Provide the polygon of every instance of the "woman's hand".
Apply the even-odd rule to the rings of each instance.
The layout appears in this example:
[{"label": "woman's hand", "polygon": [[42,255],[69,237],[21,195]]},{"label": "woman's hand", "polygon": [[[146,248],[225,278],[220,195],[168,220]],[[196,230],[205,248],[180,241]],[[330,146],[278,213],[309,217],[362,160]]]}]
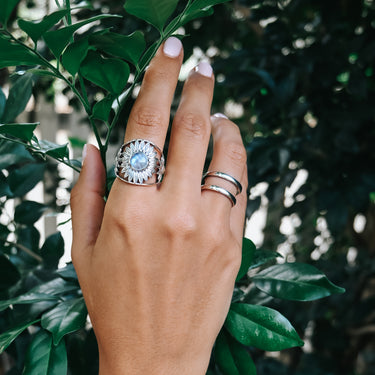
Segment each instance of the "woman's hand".
[{"label": "woman's hand", "polygon": [[[72,256],[99,346],[100,374],[120,375],[146,374],[150,375],[187,374],[192,375],[205,374],[214,342],[225,320],[230,304],[234,284],[241,260],[241,249],[246,201],[246,155],[237,126],[222,116],[210,116],[214,79],[211,67],[203,62],[189,76],[185,84],[179,107],[173,122],[165,175],[161,184],[147,187],[128,184],[116,178],[106,204],[103,199],[105,180],[105,174],[98,151],[94,146],[88,145],[81,174],[71,196],[73,224],[73,239]],[[125,136],[125,142],[138,138],[149,140],[162,149],[164,144],[170,117],[170,108],[183,58],[182,46],[178,39],[170,38],[159,50],[146,72],[138,98],[131,112]],[[214,154],[209,170],[224,172],[238,179],[244,188],[233,208],[229,198],[209,190],[201,191],[201,181],[210,134],[214,142]],[[211,176],[209,182],[235,193],[234,184]]]}]

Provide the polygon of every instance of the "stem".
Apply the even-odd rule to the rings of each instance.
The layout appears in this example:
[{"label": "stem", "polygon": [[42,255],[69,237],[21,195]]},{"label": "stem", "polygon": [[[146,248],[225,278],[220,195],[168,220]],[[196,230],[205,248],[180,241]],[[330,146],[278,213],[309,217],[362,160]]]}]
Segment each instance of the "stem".
[{"label": "stem", "polygon": [[36,254],[31,250],[23,245],[12,242],[7,240],[3,238],[0,239],[5,243],[12,245],[24,252],[26,253],[35,259],[40,263],[43,263],[43,258]]}]

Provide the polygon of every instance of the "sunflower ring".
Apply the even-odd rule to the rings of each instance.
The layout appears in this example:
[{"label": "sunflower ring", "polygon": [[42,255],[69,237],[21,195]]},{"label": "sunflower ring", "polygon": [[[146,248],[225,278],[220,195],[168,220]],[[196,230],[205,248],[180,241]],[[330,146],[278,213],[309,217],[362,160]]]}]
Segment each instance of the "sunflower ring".
[{"label": "sunflower ring", "polygon": [[162,179],[165,168],[165,160],[162,151],[151,141],[140,139],[134,139],[122,145],[116,157],[115,168],[115,173],[118,178],[124,182],[137,185],[148,186],[160,183]]}]

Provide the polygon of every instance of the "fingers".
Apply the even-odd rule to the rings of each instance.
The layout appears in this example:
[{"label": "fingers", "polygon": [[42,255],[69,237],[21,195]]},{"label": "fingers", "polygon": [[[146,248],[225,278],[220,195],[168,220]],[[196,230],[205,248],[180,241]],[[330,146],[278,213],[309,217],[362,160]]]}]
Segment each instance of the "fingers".
[{"label": "fingers", "polygon": [[99,232],[102,220],[105,203],[103,197],[105,193],[105,170],[101,159],[99,150],[95,146],[88,144],[86,147],[84,161],[78,181],[72,190],[71,195],[71,202],[73,235],[72,258],[78,258],[82,255],[87,256],[85,249],[89,249],[95,242]]},{"label": "fingers", "polygon": [[214,79],[211,66],[204,62],[199,64],[195,71],[191,73],[185,84],[181,98],[180,104],[173,122],[169,147],[167,168],[165,177],[163,181],[163,186],[168,186],[169,182],[175,186],[179,186],[180,191],[186,187],[190,189],[194,187],[197,192],[200,192],[200,183],[211,130],[210,117],[210,113],[214,84]]},{"label": "fingers", "polygon": [[[236,197],[238,202],[233,209],[234,213],[240,211],[237,207],[241,206],[242,194],[245,194],[247,185],[245,170],[246,172],[246,162],[247,156],[238,127],[223,115],[218,114],[211,117],[212,127],[212,132],[214,147],[213,157],[209,167],[209,171],[218,171],[230,175],[243,185],[242,193]],[[212,206],[218,209],[227,212],[232,209],[231,201],[221,194],[207,190],[201,191]],[[204,183],[208,185],[217,185],[225,189],[235,196],[238,192],[236,186],[232,182],[216,177],[208,177]]]},{"label": "fingers", "polygon": [[179,39],[171,36],[157,52],[146,72],[143,81],[138,97],[134,105],[130,115],[125,136],[125,142],[139,138],[151,141],[162,149],[164,144],[170,117],[170,108],[173,98],[183,58],[182,44]]}]

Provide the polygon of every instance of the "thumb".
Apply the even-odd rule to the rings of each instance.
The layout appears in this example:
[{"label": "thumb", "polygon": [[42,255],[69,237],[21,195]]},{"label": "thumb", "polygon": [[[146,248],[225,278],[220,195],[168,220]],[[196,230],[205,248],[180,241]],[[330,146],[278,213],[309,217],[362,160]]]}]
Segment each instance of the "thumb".
[{"label": "thumb", "polygon": [[95,244],[101,226],[105,204],[104,200],[106,176],[104,167],[101,159],[99,150],[91,144],[86,144],[83,153],[83,166],[78,181],[72,190],[70,199],[72,215],[73,236],[72,257],[76,259],[88,251],[91,246]]}]

